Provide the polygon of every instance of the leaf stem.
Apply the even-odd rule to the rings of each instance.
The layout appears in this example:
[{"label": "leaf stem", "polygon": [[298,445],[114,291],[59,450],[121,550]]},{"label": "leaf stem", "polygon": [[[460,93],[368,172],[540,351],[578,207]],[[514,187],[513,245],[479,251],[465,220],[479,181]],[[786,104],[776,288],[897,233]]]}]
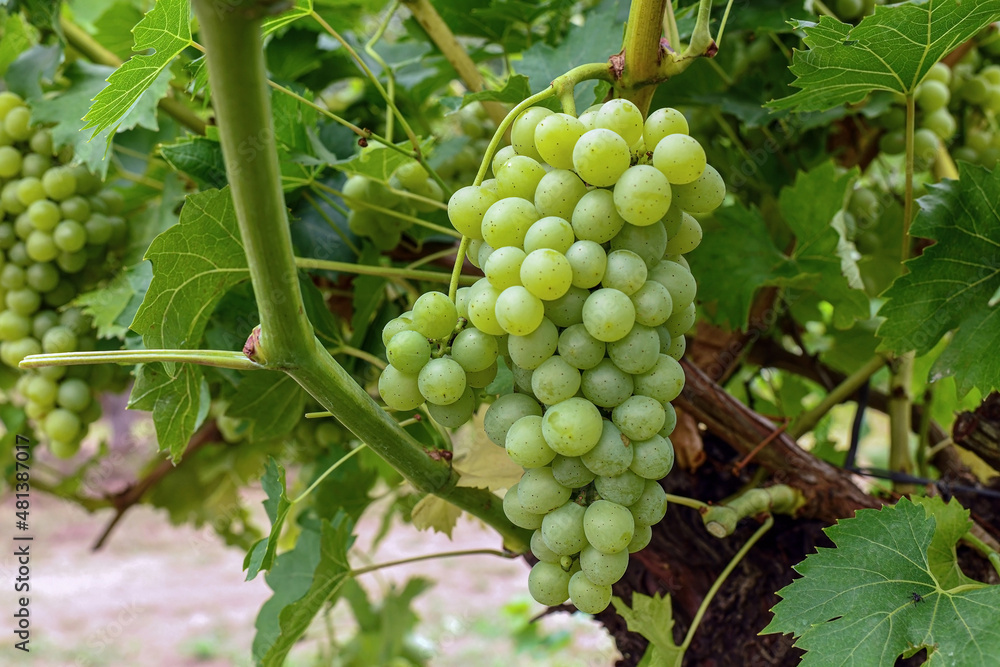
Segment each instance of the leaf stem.
[{"label": "leaf stem", "polygon": [[693,619],[690,627],[680,648],[685,651],[689,648],[694,635],[712,600],[728,577],[749,551],[764,534],[773,526],[774,520],[773,515],[769,514],[762,525],[754,533],[733,557],[717,578],[707,593]]},{"label": "leaf stem", "polygon": [[349,459],[363,450],[367,447],[367,443],[361,443],[359,446],[353,449],[334,463],[325,471],[304,491],[297,497],[290,501],[290,507],[297,504],[309,496],[322,481]]},{"label": "leaf stem", "polygon": [[[451,274],[433,271],[368,265],[309,258],[294,257],[295,264],[298,268],[307,269],[325,270],[363,275],[437,282],[448,284],[451,280]],[[462,284],[469,285],[480,279],[475,276],[461,275],[459,279]]]},{"label": "leaf stem", "polygon": [[794,441],[812,430],[829,411],[852,396],[871,376],[886,364],[886,359],[880,355],[876,355],[846,378],[837,386],[829,392],[817,406],[799,415],[788,430],[788,434]]},{"label": "leaf stem", "polygon": [[[60,26],[67,43],[91,62],[117,68],[124,63],[118,56],[103,46],[81,27],[69,19],[64,13],[60,13]],[[168,96],[161,99],[158,103],[159,108],[180,123],[199,135],[205,135],[207,124],[188,107],[172,97]]]},{"label": "leaf stem", "polygon": [[385,568],[428,560],[443,558],[477,555],[491,555],[509,559],[515,556],[512,553],[493,549],[471,549],[467,550],[463,550],[444,552],[415,556],[397,560],[374,564],[351,570],[349,576],[354,577]]},{"label": "leaf stem", "polygon": [[708,503],[695,499],[671,494],[666,494],[666,498],[669,503],[685,506],[699,511],[703,511],[711,507]]},{"label": "leaf stem", "polygon": [[[913,471],[913,462],[910,451],[910,434],[912,429],[911,390],[915,352],[911,351],[893,358],[890,368],[891,372],[889,406],[890,429],[889,470],[895,472],[909,473]],[[906,261],[910,258],[912,242],[910,234],[913,212],[913,184],[915,153],[915,97],[912,91],[906,97],[905,154],[905,189],[903,235],[901,254],[902,272],[907,273]],[[913,485],[893,481],[894,491],[904,494],[913,491]]]},{"label": "leaf stem", "polygon": [[375,32],[364,46],[365,52],[382,67],[387,79],[387,95],[386,124],[385,135],[392,142],[394,117],[392,112],[395,96],[395,78],[390,68],[383,58],[375,51],[374,46],[382,37],[389,23],[399,7],[399,0],[393,0],[386,11],[384,16]]},{"label": "leaf stem", "polygon": [[239,370],[260,370],[264,368],[247,358],[242,352],[218,350],[148,349],[140,350],[116,350],[29,355],[22,360],[20,367],[26,369],[53,366],[93,365],[110,363],[128,365],[143,363],[166,362],[187,363]]}]

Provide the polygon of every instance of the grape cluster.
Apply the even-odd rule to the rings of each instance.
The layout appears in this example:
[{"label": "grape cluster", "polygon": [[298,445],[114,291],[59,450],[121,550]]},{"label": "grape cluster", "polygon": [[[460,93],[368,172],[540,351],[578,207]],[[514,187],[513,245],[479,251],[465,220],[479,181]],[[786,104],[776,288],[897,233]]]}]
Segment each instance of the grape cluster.
[{"label": "grape cluster", "polygon": [[535,531],[530,546],[538,561],[529,577],[529,591],[540,604],[557,605],[569,599],[582,611],[595,614],[610,604],[611,586],[624,574],[629,554],[645,547],[666,509],[666,496],[658,481],[672,469],[674,454],[670,438],[677,418],[670,403],[683,388],[684,334],[694,325],[696,284],[682,255],[700,244],[702,229],[693,214],[711,213],[725,198],[725,185],[678,110],[661,108],[644,120],[637,106],[620,98],[588,109],[578,117],[533,106],[518,116],[511,129],[512,146],[499,150],[492,164],[495,178],[457,191],[447,205],[453,226],[471,240],[468,257],[486,276],[472,286],[458,291],[455,306],[441,293],[423,294],[409,313],[389,323],[383,333],[390,363],[378,385],[389,407],[412,410],[426,400],[432,417],[449,427],[465,422],[475,406],[473,391],[494,376],[499,355],[512,370],[517,392],[498,397],[485,414],[485,433],[526,471],[507,493],[502,506],[512,523]]},{"label": "grape cluster", "polygon": [[[84,168],[71,166],[72,151],[55,152],[50,130],[30,126],[30,111],[18,95],[0,91],[0,329],[0,362],[14,369],[26,355],[94,349],[97,343],[90,321],[76,308],[65,308],[78,292],[105,276],[109,249],[119,248],[128,240],[125,220],[117,215],[122,206],[122,197],[112,190],[102,190],[100,181]],[[50,448],[58,457],[74,456],[88,424],[96,420],[102,411],[94,393],[115,384],[117,370],[111,366],[83,366],[74,368],[50,367],[22,374],[17,383],[17,392],[26,402],[26,413],[48,437]]]},{"label": "grape cluster", "polygon": [[[402,232],[412,226],[412,221],[366,206],[365,203],[371,203],[381,208],[411,216],[419,212],[428,212],[436,209],[433,202],[443,202],[444,194],[439,185],[417,161],[411,161],[400,166],[391,175],[388,186],[359,174],[352,175],[346,181],[343,188],[345,201],[351,209],[347,220],[351,231],[360,236],[369,238],[379,250],[387,251],[398,245]],[[399,192],[410,193],[430,201],[405,196]]]}]

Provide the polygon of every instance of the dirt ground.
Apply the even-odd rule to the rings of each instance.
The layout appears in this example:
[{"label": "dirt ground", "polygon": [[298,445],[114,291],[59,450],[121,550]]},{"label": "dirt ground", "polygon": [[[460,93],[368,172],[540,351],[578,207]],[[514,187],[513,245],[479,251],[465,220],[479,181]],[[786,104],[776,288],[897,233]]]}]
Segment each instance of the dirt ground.
[{"label": "dirt ground", "polygon": [[[70,504],[36,494],[32,501],[35,540],[32,544],[31,654],[14,651],[10,638],[0,648],[0,664],[45,667],[125,666],[158,667],[248,667],[256,613],[270,593],[262,577],[245,583],[240,550],[225,547],[210,531],[171,527],[164,513],[142,505],[132,509],[101,552],[89,550],[111,513],[90,514]],[[366,576],[362,583],[374,597],[389,584],[418,575],[438,582],[414,602],[422,621],[418,629],[423,644],[433,651],[432,666],[604,667],[613,664],[618,655],[610,636],[587,616],[558,614],[542,619],[534,650],[518,652],[510,633],[543,608],[526,598],[527,566],[521,561],[507,561],[491,556],[470,556],[459,559],[440,559],[384,570]],[[417,532],[412,526],[396,525],[373,556],[375,562],[416,554],[458,549],[497,548],[495,537],[479,524],[462,520],[450,541],[443,535]],[[12,557],[0,557],[5,618],[14,608]],[[294,651],[288,665],[314,665],[315,648],[307,644]],[[340,636],[350,635],[350,615],[342,603],[333,616]],[[358,530],[360,544],[368,544],[377,524],[363,518]],[[9,497],[2,500],[5,507],[13,504]]]}]

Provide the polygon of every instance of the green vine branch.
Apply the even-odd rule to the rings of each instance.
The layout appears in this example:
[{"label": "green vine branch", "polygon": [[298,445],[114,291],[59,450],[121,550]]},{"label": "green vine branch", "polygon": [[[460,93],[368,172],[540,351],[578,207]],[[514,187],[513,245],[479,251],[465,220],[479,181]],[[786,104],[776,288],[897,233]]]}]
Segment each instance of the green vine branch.
[{"label": "green vine branch", "polygon": [[799,490],[787,485],[776,485],[771,487],[749,489],[724,504],[711,506],[702,513],[702,519],[708,532],[719,539],[732,534],[741,519],[758,515],[762,513],[793,514],[805,503],[805,498]]},{"label": "green vine branch", "polygon": [[[344,425],[398,471],[419,491],[436,495],[479,518],[498,531],[511,551],[524,552],[528,545],[528,531],[513,526],[505,516],[499,498],[485,490],[457,487],[459,476],[446,462],[432,460],[420,445],[338,364],[314,335],[302,301],[278,166],[260,32],[261,19],[252,12],[232,12],[220,17],[211,0],[194,0],[194,8],[201,25],[215,110],[238,222],[261,318],[259,347],[249,352],[265,359],[267,368],[286,372]],[[237,164],[238,146],[252,137],[264,145],[255,160]]]},{"label": "green vine branch", "polygon": [[842,382],[828,393],[817,406],[800,414],[788,430],[788,434],[792,439],[796,440],[813,429],[828,412],[851,397],[866,381],[886,364],[886,359],[880,355],[876,355],[855,371]]}]

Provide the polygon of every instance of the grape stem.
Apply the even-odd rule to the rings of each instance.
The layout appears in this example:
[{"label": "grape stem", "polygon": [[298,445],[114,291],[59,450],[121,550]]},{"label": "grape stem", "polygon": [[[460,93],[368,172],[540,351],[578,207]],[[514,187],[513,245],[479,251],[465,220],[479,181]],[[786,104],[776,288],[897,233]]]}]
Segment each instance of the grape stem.
[{"label": "grape stem", "polygon": [[[295,265],[299,268],[306,269],[325,270],[363,275],[416,280],[431,282],[447,283],[451,282],[451,276],[447,273],[425,270],[367,265],[309,258],[295,257]],[[479,277],[460,274],[458,280],[461,284],[470,285],[477,281]]]},{"label": "grape stem", "polygon": [[696,499],[670,494],[666,494],[666,498],[669,503],[685,506],[703,512],[711,506],[707,503]]},{"label": "grape stem", "polygon": [[393,0],[385,11],[384,16],[375,32],[365,45],[364,50],[385,72],[387,80],[387,103],[385,129],[385,135],[392,142],[394,118],[392,110],[395,104],[395,78],[390,67],[374,48],[375,44],[381,39],[389,23],[399,7],[399,0]]},{"label": "grape stem", "polygon": [[[718,49],[710,30],[712,0],[699,0],[699,9],[690,42],[682,52],[678,43],[670,43],[670,50],[663,47],[661,39],[667,0],[632,0],[622,51],[618,56],[611,57],[615,72],[615,96],[631,100],[646,115],[657,84],[681,73],[699,57],[713,57]],[[668,32],[668,40],[680,40]]]},{"label": "grape stem", "polygon": [[492,549],[470,549],[468,550],[462,550],[436,553],[410,557],[402,559],[369,565],[351,570],[349,576],[354,577],[371,572],[390,567],[434,559],[455,557],[477,555],[490,555],[508,559],[516,555],[509,552]]},{"label": "grape stem", "polygon": [[683,642],[680,647],[685,652],[690,646],[694,635],[712,600],[728,577],[749,551],[773,525],[774,521],[773,515],[768,514],[764,522],[732,558],[725,568],[713,583],[698,609],[694,617]]},{"label": "grape stem", "polygon": [[459,245],[449,284],[448,296],[451,301],[455,302],[460,279],[465,256],[471,241],[468,237],[463,236]]}]

